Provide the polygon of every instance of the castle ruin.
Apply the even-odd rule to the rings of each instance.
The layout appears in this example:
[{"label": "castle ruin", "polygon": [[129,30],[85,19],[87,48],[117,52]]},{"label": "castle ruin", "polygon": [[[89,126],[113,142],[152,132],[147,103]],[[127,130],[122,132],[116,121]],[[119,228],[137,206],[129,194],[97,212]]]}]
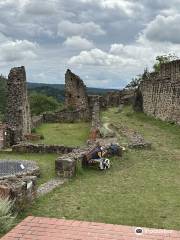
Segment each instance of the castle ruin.
[{"label": "castle ruin", "polygon": [[135,108],[141,109],[148,115],[167,121],[174,122],[180,124],[180,60],[176,60],[169,63],[162,64],[159,72],[153,72],[148,75],[141,83],[137,92],[135,104]]},{"label": "castle ruin", "polygon": [[31,133],[31,121],[30,108],[28,100],[27,88],[26,83],[26,74],[25,69],[22,65],[22,67],[12,68],[9,74],[7,82],[7,87],[8,91],[7,98],[6,122],[8,130],[9,136],[9,145],[11,145],[15,144],[24,139],[24,136]]},{"label": "castle ruin", "polygon": [[78,110],[79,109],[89,109],[88,102],[88,97],[85,84],[84,83],[80,78],[80,77],[76,75],[73,73],[68,69],[65,75],[65,104],[66,108],[70,108]]}]

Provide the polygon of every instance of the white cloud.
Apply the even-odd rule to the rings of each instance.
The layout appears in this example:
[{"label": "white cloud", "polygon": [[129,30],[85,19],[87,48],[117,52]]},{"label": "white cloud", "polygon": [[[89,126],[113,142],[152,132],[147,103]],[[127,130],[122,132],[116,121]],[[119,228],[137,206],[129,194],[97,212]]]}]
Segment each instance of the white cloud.
[{"label": "white cloud", "polygon": [[85,38],[78,36],[71,36],[73,37],[69,37],[65,40],[64,45],[67,47],[81,50],[85,49],[89,49],[93,48],[94,45],[93,42],[92,42]]},{"label": "white cloud", "polygon": [[81,51],[81,53],[77,56],[72,57],[69,61],[68,63],[74,65],[72,64],[82,65],[80,64],[86,65],[105,66],[112,68],[119,66],[123,67],[129,64],[130,60],[132,65],[135,64],[134,60],[132,59],[125,59],[117,55],[114,55],[110,53],[106,52],[96,48],[89,51]]},{"label": "white cloud", "polygon": [[35,0],[26,0],[24,4],[22,6],[24,7],[24,11],[29,14],[36,15],[51,15],[55,13],[56,13],[56,5],[54,1]]},{"label": "white cloud", "polygon": [[140,35],[136,42],[132,44],[128,44],[116,43],[111,45],[108,52],[103,51],[100,49],[93,49],[89,51],[81,51],[79,55],[71,57],[67,63],[71,65],[84,66],[103,66],[104,68],[108,67],[110,69],[117,69],[122,71],[122,74],[126,73],[125,75],[131,73],[132,77],[144,71],[142,70],[148,67],[150,71],[157,55],[162,55],[171,53],[171,54],[175,53],[178,56],[180,56],[180,44],[166,43],[155,43],[150,41],[143,36],[145,35]]},{"label": "white cloud", "polygon": [[141,10],[143,9],[143,5],[136,1],[122,0],[89,0],[81,0],[81,2],[86,3],[92,3],[92,4],[100,6],[101,8],[108,9],[116,9],[120,10],[126,14],[128,16],[132,16],[132,18],[135,13],[136,15],[137,10]]},{"label": "white cloud", "polygon": [[180,45],[180,35],[178,34],[180,31],[180,14],[175,14],[177,15],[173,15],[167,16],[159,15],[152,21],[147,25],[147,27],[144,32],[145,37],[150,40],[155,41],[166,42],[179,43]]},{"label": "white cloud", "polygon": [[1,63],[6,62],[12,62],[16,61],[23,60],[33,59],[37,57],[36,53],[37,45],[27,40],[18,40],[14,41],[10,40],[5,41],[7,42],[0,42],[0,59]]},{"label": "white cloud", "polygon": [[104,35],[105,33],[105,31],[97,24],[91,21],[91,22],[76,23],[68,21],[69,20],[63,20],[65,21],[61,21],[58,25],[58,35],[63,37],[70,36],[78,35],[82,36],[93,35],[97,36],[100,35]]}]

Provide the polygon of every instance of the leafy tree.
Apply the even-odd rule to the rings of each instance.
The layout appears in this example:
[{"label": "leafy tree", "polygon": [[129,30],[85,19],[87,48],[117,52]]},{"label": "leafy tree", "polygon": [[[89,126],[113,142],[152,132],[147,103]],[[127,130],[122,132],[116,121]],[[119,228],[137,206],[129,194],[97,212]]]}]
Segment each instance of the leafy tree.
[{"label": "leafy tree", "polygon": [[138,75],[134,78],[133,78],[129,84],[124,88],[128,89],[134,89],[138,88],[138,87],[141,82],[142,81],[148,78],[149,74],[147,67],[144,71],[145,72],[141,75]]},{"label": "leafy tree", "polygon": [[48,96],[40,93],[34,92],[30,94],[30,103],[31,111],[32,115],[39,115],[43,113],[43,112],[54,111],[58,109],[61,105],[55,98],[51,97]]},{"label": "leafy tree", "polygon": [[165,63],[167,63],[174,60],[176,60],[179,58],[174,54],[169,54],[167,55],[160,55],[156,57],[156,62],[153,66],[154,71],[159,72],[160,70],[161,65]]}]

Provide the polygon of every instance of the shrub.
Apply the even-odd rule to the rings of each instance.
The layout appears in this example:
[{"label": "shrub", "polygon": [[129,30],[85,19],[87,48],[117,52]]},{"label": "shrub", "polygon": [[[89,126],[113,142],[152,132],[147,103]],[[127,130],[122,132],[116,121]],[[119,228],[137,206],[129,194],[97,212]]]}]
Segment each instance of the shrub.
[{"label": "shrub", "polygon": [[14,204],[15,203],[11,201],[6,198],[7,199],[0,198],[0,234],[4,233],[9,230],[12,226],[15,220],[15,216],[13,216],[12,212],[12,208]]}]

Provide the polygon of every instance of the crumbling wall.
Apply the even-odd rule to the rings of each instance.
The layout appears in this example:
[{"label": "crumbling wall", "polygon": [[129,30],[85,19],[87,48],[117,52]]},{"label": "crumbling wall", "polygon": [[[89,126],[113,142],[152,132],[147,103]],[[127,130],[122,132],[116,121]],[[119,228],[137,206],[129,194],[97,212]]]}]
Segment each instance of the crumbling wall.
[{"label": "crumbling wall", "polygon": [[43,116],[43,122],[46,123],[64,123],[62,122],[68,123],[72,123],[82,121],[89,121],[90,119],[89,110],[83,109],[76,110],[70,111],[66,110],[63,110],[55,112],[44,113]]},{"label": "crumbling wall", "polygon": [[26,143],[22,142],[22,143],[15,145],[12,147],[12,151],[16,153],[52,153],[65,154],[71,152],[76,148],[74,147],[68,147],[61,145],[52,145],[38,144]]},{"label": "crumbling wall", "polygon": [[147,114],[163,120],[170,121],[180,124],[180,60],[176,60],[166,64],[162,64],[161,68],[159,73],[151,73],[148,78],[143,81],[140,85],[139,89],[142,94],[143,104],[143,111]]},{"label": "crumbling wall", "polygon": [[9,130],[13,132],[12,136],[13,136],[14,139],[10,142],[16,143],[22,140],[23,140],[23,136],[30,133],[31,131],[31,124],[30,109],[28,99],[27,89],[26,82],[26,75],[25,68],[23,67],[12,68],[11,70],[8,77],[7,84],[7,103],[6,118],[6,122]]},{"label": "crumbling wall", "polygon": [[78,109],[89,109],[88,102],[88,97],[85,84],[84,83],[80,78],[80,77],[76,75],[73,73],[68,69],[65,75],[65,105],[67,108]]},{"label": "crumbling wall", "polygon": [[103,96],[103,105],[102,103],[100,104],[105,106],[108,107],[117,107],[122,104],[124,105],[128,105],[133,103],[134,99],[134,90],[129,90],[123,89],[125,90],[121,90],[109,92]]}]

